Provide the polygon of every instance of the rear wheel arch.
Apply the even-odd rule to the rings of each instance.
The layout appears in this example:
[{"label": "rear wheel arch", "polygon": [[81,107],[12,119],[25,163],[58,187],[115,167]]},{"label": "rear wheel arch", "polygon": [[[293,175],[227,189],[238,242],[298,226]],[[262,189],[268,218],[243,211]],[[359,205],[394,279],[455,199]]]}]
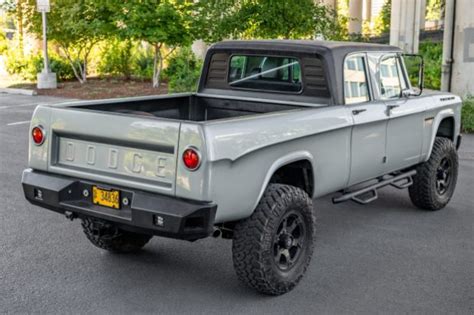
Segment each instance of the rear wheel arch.
[{"label": "rear wheel arch", "polygon": [[[255,202],[253,209],[255,209],[269,184],[274,183],[284,184],[302,188],[308,195],[311,199],[314,193],[315,182],[314,169],[315,169],[313,156],[308,151],[297,151],[279,158],[271,166],[268,171],[256,201]],[[307,182],[304,184],[301,182]]]},{"label": "rear wheel arch", "polygon": [[283,165],[275,171],[270,179],[269,184],[284,184],[294,186],[300,188],[306,192],[310,198],[313,194],[314,188],[314,182],[313,167],[310,161],[306,159],[303,159]]}]

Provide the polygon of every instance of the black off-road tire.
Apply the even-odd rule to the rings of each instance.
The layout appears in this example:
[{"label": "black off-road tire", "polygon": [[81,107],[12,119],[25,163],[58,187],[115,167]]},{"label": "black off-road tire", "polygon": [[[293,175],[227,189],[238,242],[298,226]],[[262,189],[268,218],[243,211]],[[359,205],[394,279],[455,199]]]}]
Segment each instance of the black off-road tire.
[{"label": "black off-road tire", "polygon": [[[409,195],[412,202],[415,206],[421,209],[435,211],[444,208],[449,202],[454,192],[457,180],[458,172],[458,158],[456,149],[452,141],[446,138],[440,137],[436,137],[429,160],[417,167],[417,173],[413,179],[413,185],[409,187]],[[443,170],[443,165],[449,165],[450,169],[447,180],[443,179],[446,174]],[[445,182],[446,184],[441,185],[440,182]]]},{"label": "black off-road tire", "polygon": [[[264,294],[273,295],[281,295],[293,289],[302,278],[310,262],[312,256],[315,233],[315,218],[311,199],[306,192],[299,188],[287,185],[277,184],[270,184],[253,214],[248,218],[237,223],[234,230],[233,243],[233,261],[235,270],[239,279],[249,286]],[[299,247],[291,247],[293,243],[301,243]],[[289,268],[282,268],[285,264]],[[286,234],[282,234],[284,230]]]},{"label": "black off-road tire", "polygon": [[152,235],[147,235],[135,233],[123,230],[111,223],[103,220],[87,217],[82,220],[82,224],[83,230],[90,242],[94,245],[102,249],[116,253],[126,253],[138,251],[152,238]]}]

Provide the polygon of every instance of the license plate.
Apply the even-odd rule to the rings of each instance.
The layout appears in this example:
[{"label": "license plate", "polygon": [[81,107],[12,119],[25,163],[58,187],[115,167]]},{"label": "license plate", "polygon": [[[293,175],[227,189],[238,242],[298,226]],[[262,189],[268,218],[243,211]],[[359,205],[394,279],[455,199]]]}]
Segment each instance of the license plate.
[{"label": "license plate", "polygon": [[92,200],[94,204],[102,206],[116,209],[120,209],[120,191],[114,190],[107,190],[99,188],[93,185],[92,190]]}]

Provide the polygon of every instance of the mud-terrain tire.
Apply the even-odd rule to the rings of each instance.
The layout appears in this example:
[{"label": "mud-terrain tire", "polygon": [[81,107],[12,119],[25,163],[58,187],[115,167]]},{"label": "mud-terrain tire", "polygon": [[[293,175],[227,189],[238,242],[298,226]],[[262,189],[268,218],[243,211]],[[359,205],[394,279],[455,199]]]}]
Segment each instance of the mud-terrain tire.
[{"label": "mud-terrain tire", "polygon": [[412,202],[415,206],[421,209],[434,211],[444,208],[449,202],[454,192],[457,180],[458,172],[458,158],[456,149],[452,141],[446,138],[436,137],[429,160],[417,167],[417,173],[413,179],[413,185],[409,187],[409,195]]},{"label": "mud-terrain tire", "polygon": [[83,230],[90,242],[94,245],[105,250],[117,253],[125,253],[134,252],[140,250],[152,237],[151,235],[147,235],[126,231],[119,228],[110,222],[88,217],[82,220],[82,224]]},{"label": "mud-terrain tire", "polygon": [[264,294],[273,295],[281,295],[293,289],[302,278],[310,262],[312,256],[315,233],[315,218],[311,199],[306,192],[299,188],[287,185],[277,184],[270,184],[265,192],[253,214],[248,218],[238,222],[235,226],[233,240],[233,261],[235,270],[239,279],[249,286]]}]

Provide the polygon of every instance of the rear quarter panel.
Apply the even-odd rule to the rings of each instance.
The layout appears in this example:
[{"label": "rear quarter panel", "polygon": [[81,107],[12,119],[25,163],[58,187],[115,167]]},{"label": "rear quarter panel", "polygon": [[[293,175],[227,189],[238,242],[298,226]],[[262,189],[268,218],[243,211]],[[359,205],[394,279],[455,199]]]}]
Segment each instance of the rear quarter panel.
[{"label": "rear quarter panel", "polygon": [[352,120],[345,108],[338,106],[325,107],[297,110],[237,119],[229,121],[208,123],[204,127],[207,149],[209,177],[208,186],[209,199],[218,204],[216,222],[224,222],[248,217],[256,207],[272,175],[279,167],[298,160],[307,160],[312,164],[315,183],[313,198],[341,189],[347,184],[350,164],[350,140]]}]

